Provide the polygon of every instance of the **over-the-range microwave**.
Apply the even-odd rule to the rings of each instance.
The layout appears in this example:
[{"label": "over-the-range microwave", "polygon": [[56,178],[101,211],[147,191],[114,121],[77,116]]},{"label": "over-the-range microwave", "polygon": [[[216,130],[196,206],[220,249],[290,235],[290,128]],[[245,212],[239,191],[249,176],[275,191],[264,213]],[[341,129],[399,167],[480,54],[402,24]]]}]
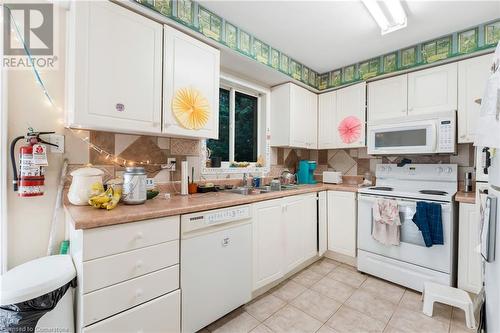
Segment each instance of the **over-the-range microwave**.
[{"label": "over-the-range microwave", "polygon": [[377,120],[369,122],[367,128],[367,150],[368,154],[376,155],[419,154],[435,154],[456,153],[456,111],[433,113],[419,115]]}]

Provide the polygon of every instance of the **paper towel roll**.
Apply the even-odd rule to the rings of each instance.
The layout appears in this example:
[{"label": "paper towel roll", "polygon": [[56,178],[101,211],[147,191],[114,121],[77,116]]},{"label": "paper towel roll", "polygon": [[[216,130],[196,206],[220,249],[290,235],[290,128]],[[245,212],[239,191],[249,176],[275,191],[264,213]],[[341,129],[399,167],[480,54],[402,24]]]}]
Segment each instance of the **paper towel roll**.
[{"label": "paper towel roll", "polygon": [[188,162],[186,161],[182,161],[181,164],[181,195],[188,195]]}]

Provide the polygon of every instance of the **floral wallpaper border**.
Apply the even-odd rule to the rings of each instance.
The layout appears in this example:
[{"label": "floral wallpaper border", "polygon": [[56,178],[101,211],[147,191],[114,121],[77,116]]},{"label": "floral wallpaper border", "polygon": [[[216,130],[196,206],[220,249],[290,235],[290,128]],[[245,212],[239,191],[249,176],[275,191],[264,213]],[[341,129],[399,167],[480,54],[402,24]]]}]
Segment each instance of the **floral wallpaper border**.
[{"label": "floral wallpaper border", "polygon": [[134,0],[137,2],[165,16],[226,46],[243,55],[283,73],[316,89],[321,90],[338,87],[356,82],[363,81],[377,76],[417,67],[458,56],[469,55],[476,52],[494,48],[500,40],[500,19],[485,23],[457,32],[395,51],[324,73],[317,72],[245,31],[234,24],[229,22],[192,0]]}]

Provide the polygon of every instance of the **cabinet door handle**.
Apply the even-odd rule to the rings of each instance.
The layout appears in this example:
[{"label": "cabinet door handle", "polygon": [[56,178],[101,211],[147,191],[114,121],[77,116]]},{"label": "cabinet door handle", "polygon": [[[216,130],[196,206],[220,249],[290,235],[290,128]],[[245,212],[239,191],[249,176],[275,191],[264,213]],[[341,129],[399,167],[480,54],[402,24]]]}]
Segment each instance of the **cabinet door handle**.
[{"label": "cabinet door handle", "polygon": [[482,101],[482,98],[478,98],[474,100],[474,102],[480,105],[481,105]]},{"label": "cabinet door handle", "polygon": [[461,135],[460,138],[464,139],[466,136],[467,135]]},{"label": "cabinet door handle", "polygon": [[407,110],[409,111],[413,111],[413,107],[412,107]]}]

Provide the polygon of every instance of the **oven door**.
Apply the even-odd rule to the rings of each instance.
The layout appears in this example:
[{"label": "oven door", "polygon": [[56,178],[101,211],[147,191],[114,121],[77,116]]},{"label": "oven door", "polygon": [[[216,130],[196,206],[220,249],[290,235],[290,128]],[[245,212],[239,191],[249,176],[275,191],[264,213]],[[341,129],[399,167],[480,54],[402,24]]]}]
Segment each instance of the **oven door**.
[{"label": "oven door", "polygon": [[383,125],[368,125],[368,154],[411,154],[436,153],[437,132],[436,126],[434,121],[417,121],[404,123]]},{"label": "oven door", "polygon": [[421,266],[448,274],[452,272],[453,224],[453,212],[451,203],[436,202],[442,205],[442,218],[444,238],[444,245],[434,245],[429,248],[425,246],[421,232],[412,220],[416,210],[416,204],[417,200],[397,198],[401,223],[400,232],[401,238],[401,242],[399,246],[384,245],[375,240],[372,236],[373,212],[372,208],[377,198],[384,198],[379,196],[366,195],[360,194],[358,200],[358,248],[362,250],[409,263]]}]

